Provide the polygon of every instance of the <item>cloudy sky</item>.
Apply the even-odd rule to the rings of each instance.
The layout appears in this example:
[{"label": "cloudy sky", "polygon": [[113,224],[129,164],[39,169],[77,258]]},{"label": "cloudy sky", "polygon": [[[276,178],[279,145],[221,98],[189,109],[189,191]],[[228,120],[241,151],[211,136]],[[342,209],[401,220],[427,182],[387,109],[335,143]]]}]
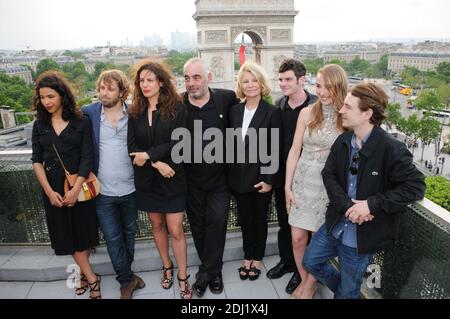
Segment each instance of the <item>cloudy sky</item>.
[{"label": "cloudy sky", "polygon": [[[45,0],[0,0],[0,49],[9,49],[22,50],[28,47],[32,49],[57,49],[87,47],[106,44],[108,40],[114,45],[122,45],[127,39],[136,46],[145,37],[157,33],[169,39],[170,32],[178,30],[195,34],[196,26],[192,16],[195,12],[194,0]],[[300,11],[296,18],[294,42],[310,42],[390,39],[394,40],[401,39],[429,38],[441,40],[450,38],[450,2],[446,0],[379,0],[375,1],[359,0],[294,0],[296,9]]]}]

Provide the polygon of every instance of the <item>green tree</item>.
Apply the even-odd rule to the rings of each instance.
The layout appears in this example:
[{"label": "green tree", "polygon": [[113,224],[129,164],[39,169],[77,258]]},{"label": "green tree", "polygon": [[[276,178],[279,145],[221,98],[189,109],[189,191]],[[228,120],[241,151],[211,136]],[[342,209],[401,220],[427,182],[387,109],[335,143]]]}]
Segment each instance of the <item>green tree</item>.
[{"label": "green tree", "polygon": [[403,83],[409,85],[414,88],[423,87],[424,85],[424,77],[422,72],[421,72],[416,68],[406,66],[404,70],[401,75],[402,79],[403,79]]},{"label": "green tree", "polygon": [[113,64],[108,62],[97,62],[94,67],[94,72],[92,75],[92,79],[95,81],[100,75],[104,70],[113,69],[117,69],[116,65]]},{"label": "green tree", "polygon": [[52,59],[46,58],[48,59],[44,59],[39,62],[36,67],[36,78],[40,76],[39,75],[46,71],[53,70],[60,70],[60,68],[58,64]]},{"label": "green tree", "polygon": [[441,62],[438,66],[436,71],[438,76],[442,77],[442,78],[446,83],[450,83],[450,62]]},{"label": "green tree", "polygon": [[450,86],[447,84],[442,84],[437,87],[437,94],[441,99],[441,101],[445,108],[447,109],[449,108],[450,100]]},{"label": "green tree", "polygon": [[234,70],[236,71],[240,69],[240,61],[234,61]]},{"label": "green tree", "polygon": [[328,63],[332,64],[336,64],[339,65],[345,69],[343,70],[347,70],[345,71],[350,74],[351,72],[349,71],[351,71],[347,62],[346,61],[342,61],[337,59],[333,59]]},{"label": "green tree", "polygon": [[69,80],[75,80],[76,78],[84,76],[84,77],[88,77],[88,74],[83,63],[81,62],[74,62],[76,63],[65,64],[62,68],[62,70],[65,74]]},{"label": "green tree", "polygon": [[[4,105],[9,106],[17,112],[23,112],[31,110],[33,92],[32,87],[29,85],[22,79],[18,77],[10,77],[5,74],[0,73],[0,105]],[[18,120],[19,124],[25,123],[30,120],[26,118],[19,118]]]},{"label": "green tree", "polygon": [[426,177],[426,190],[425,197],[426,197],[435,203],[446,209],[450,211],[450,182],[445,178],[441,176],[435,176],[433,177]]},{"label": "green tree", "polygon": [[364,60],[359,57],[355,57],[348,65],[347,72],[349,72],[349,75],[353,74],[354,75],[366,75],[370,67],[370,66],[369,62]]},{"label": "green tree", "polygon": [[64,51],[63,55],[65,56],[69,56],[74,58],[75,60],[79,59],[83,59],[84,57],[83,53],[75,51],[67,50],[65,51]]},{"label": "green tree", "polygon": [[376,65],[377,70],[380,72],[383,77],[386,77],[388,74],[388,62],[389,58],[388,54],[384,54],[380,59],[380,60]]},{"label": "green tree", "polygon": [[441,127],[439,121],[438,121],[434,118],[430,116],[426,115],[420,120],[419,124],[419,128],[417,136],[421,139],[422,144],[421,163],[423,160],[423,156],[425,145],[425,143],[428,144],[432,142],[437,138],[440,136],[441,131]]},{"label": "green tree", "polygon": [[319,69],[323,67],[325,64],[323,59],[321,58],[317,58],[313,59],[307,59],[303,60],[303,62],[306,68],[307,72],[311,73],[312,75],[316,75]]},{"label": "green tree", "polygon": [[[420,122],[417,116],[417,114],[413,114],[407,118],[401,117],[398,121],[397,126],[396,126],[398,130],[404,133],[407,137],[415,142],[417,140],[419,132],[420,124]],[[413,155],[414,153],[414,147],[413,149]]]},{"label": "green tree", "polygon": [[81,108],[82,106],[92,103],[92,97],[86,97],[79,99],[77,102],[77,106]]},{"label": "green tree", "polygon": [[389,103],[387,107],[387,116],[385,121],[387,125],[391,128],[393,126],[397,126],[397,125],[402,117],[401,111],[401,107],[399,103]]},{"label": "green tree", "polygon": [[182,53],[175,50],[171,50],[169,53],[168,57],[165,61],[166,64],[171,68],[172,72],[176,75],[182,75],[183,73],[183,67],[187,60],[191,58],[195,57],[198,55],[194,52],[186,52]]},{"label": "green tree", "polygon": [[416,106],[420,109],[427,110],[429,111],[435,109],[437,110],[442,108],[442,101],[437,92],[429,90],[425,91],[423,91],[419,96],[416,102]]}]

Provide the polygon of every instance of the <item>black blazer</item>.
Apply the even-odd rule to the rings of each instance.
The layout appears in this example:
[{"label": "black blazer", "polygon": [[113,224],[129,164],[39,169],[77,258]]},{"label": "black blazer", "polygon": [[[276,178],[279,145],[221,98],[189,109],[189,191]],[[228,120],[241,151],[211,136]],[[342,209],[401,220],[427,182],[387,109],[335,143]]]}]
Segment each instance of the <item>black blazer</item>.
[{"label": "black blazer", "polygon": [[92,129],[90,121],[84,115],[82,118],[70,120],[66,128],[58,136],[52,127],[51,123],[47,123],[36,120],[33,125],[32,138],[32,163],[42,163],[47,174],[55,168],[62,171],[62,167],[54,150],[53,145],[54,144],[66,168],[71,174],[75,174],[87,178],[90,172],[93,168],[93,158]]},{"label": "black blazer", "polygon": [[[242,138],[239,133],[239,136],[233,138],[234,142],[234,156],[233,163],[229,164],[227,170],[228,180],[228,184],[231,190],[240,193],[245,193],[258,191],[253,186],[262,181],[275,187],[278,187],[280,183],[279,174],[278,176],[279,162],[277,168],[277,172],[273,174],[261,174],[261,167],[265,167],[271,165],[271,163],[262,163],[258,154],[257,159],[257,163],[249,163],[249,151],[250,147],[248,134],[246,137],[244,146],[245,152],[245,163],[238,163],[237,147],[237,143],[242,143]],[[281,124],[280,113],[276,111],[276,107],[262,100],[261,100],[255,113],[250,123],[249,128],[255,128],[257,133],[258,145],[257,149],[259,154],[259,147],[260,143],[266,143],[269,155],[273,151],[270,146],[271,138],[270,129],[275,128],[279,130]],[[230,111],[229,117],[230,123],[230,127],[236,129],[242,127],[245,104],[240,103],[233,106]],[[258,128],[268,128],[267,136],[264,141],[261,141],[261,137]],[[277,161],[279,158],[279,154],[276,154]],[[278,138],[277,147],[280,142]]]},{"label": "black blazer", "polygon": [[[399,234],[400,214],[407,204],[423,198],[425,190],[424,176],[414,165],[412,155],[405,146],[379,127],[374,127],[366,144],[359,151],[359,159],[357,177],[357,187],[356,200],[368,200],[369,211],[376,217],[370,222],[366,222],[361,225],[356,225],[357,234],[358,254],[372,254],[384,249],[392,248]],[[347,190],[349,166],[350,142],[353,132],[345,132],[339,136],[331,148],[329,156],[322,172],[323,180],[330,201],[326,214],[326,224],[329,233],[333,228],[353,204],[347,194]]]},{"label": "black blazer", "polygon": [[[182,163],[177,164],[172,161],[171,154],[172,147],[179,142],[171,140],[172,132],[177,128],[186,128],[186,113],[183,105],[180,102],[177,106],[176,117],[173,119],[162,119],[159,109],[153,114],[152,125],[149,131],[147,110],[137,118],[130,117],[128,125],[128,152],[147,152],[151,159],[142,167],[134,166],[134,178],[136,189],[145,192],[150,192],[153,180],[158,179],[158,185],[161,185],[160,193],[169,198],[186,192],[186,181],[184,167]],[[171,178],[164,178],[159,171],[151,166],[151,162],[156,162],[161,161],[169,165],[175,171],[175,175]]]}]

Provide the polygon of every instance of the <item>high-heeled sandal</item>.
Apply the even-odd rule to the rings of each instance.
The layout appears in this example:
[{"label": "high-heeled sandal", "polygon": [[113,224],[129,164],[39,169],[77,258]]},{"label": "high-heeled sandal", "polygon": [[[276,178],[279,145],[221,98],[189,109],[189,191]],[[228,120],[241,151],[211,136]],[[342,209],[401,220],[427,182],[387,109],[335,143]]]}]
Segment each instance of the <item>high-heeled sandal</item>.
[{"label": "high-heeled sandal", "polygon": [[[101,295],[100,291],[101,291],[100,285],[101,281],[101,276],[97,274],[96,273],[97,279],[97,280],[92,283],[88,283],[90,290],[90,294],[89,298],[92,299],[101,299]],[[98,292],[98,295],[92,295],[93,292],[96,293]]]},{"label": "high-heeled sandal", "polygon": [[[163,266],[162,271],[163,269],[163,276],[161,280],[161,285],[163,289],[169,289],[172,287],[173,283],[173,269],[174,267],[172,262],[171,261],[171,266],[167,268]],[[168,278],[167,271],[169,271],[170,277],[169,276]]]},{"label": "high-heeled sandal", "polygon": [[[254,266],[251,266],[248,272],[248,276],[249,280],[253,281],[258,279],[261,272],[262,271]],[[251,274],[252,272],[253,274],[253,275]]]},{"label": "high-heeled sandal", "polygon": [[238,269],[239,275],[241,280],[245,280],[248,279],[249,275],[249,273],[250,269],[245,268],[245,266],[243,266]]},{"label": "high-heeled sandal", "polygon": [[[192,290],[188,281],[188,280],[190,277],[190,275],[189,275],[184,279],[180,279],[178,275],[177,276],[177,277],[180,289],[180,293],[181,299],[183,299],[188,300],[192,298]],[[181,290],[181,282],[184,282],[185,285],[184,290]]]},{"label": "high-heeled sandal", "polygon": [[[89,286],[89,284],[85,275],[83,274],[82,273],[79,280],[80,286],[81,287],[77,287],[75,291],[76,295],[80,296],[81,295],[82,295],[88,290]],[[85,284],[82,283],[84,282]]]}]

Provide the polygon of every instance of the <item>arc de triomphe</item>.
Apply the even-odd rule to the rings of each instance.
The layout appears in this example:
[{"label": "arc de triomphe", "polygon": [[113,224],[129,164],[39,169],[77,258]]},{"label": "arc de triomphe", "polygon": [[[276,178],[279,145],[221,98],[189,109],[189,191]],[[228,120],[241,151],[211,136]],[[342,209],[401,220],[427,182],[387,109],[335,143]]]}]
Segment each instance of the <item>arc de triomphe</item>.
[{"label": "arc de triomphe", "polygon": [[255,59],[268,73],[274,91],[278,91],[277,79],[278,75],[277,69],[283,59],[293,56],[293,43],[294,19],[298,12],[295,9],[293,0],[195,0],[196,12],[193,17],[197,25],[197,38],[199,54],[210,66],[214,76],[213,85],[217,87],[235,89],[234,76],[234,41],[240,33],[245,33],[252,39]]}]

